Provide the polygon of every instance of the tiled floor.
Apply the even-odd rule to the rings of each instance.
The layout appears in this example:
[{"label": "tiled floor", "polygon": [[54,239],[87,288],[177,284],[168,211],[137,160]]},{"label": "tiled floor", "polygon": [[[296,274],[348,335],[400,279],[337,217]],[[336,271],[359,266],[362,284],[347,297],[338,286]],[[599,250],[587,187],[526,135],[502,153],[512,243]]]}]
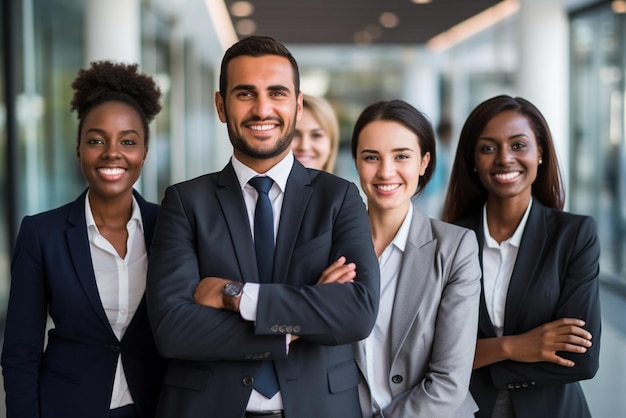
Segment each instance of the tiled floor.
[{"label": "tiled floor", "polygon": [[[608,286],[601,286],[601,299],[603,322],[603,328],[601,342],[601,351],[600,368],[593,380],[581,382],[594,418],[619,418],[626,417],[626,294],[618,292]],[[6,418],[4,406],[4,391],[2,387],[2,380],[0,377],[0,418]]]}]

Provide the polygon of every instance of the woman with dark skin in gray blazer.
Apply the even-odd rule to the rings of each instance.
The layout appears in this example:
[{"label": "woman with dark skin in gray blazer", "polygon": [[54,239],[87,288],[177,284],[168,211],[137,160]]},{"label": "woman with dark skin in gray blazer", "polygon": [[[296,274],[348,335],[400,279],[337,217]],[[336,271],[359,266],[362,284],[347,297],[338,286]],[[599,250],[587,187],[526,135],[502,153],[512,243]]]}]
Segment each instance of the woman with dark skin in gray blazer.
[{"label": "woman with dark skin in gray blazer", "polygon": [[552,137],[545,119],[536,107],[525,99],[498,95],[478,105],[469,116],[461,132],[444,208],[444,219],[475,230],[479,243],[483,274],[478,337],[470,390],[479,407],[478,417],[537,417],[566,418],[591,416],[578,381],[593,378],[598,368],[601,320],[598,293],[599,257],[600,251],[595,222],[592,218],[563,212],[564,193]]}]

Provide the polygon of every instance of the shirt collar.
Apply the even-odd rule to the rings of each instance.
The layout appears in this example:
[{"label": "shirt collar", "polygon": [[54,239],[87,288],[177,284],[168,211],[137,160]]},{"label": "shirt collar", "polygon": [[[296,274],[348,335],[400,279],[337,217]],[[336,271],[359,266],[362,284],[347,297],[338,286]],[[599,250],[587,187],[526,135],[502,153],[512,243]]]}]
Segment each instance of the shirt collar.
[{"label": "shirt collar", "polygon": [[[141,211],[138,204],[133,194],[132,199],[132,212],[131,217],[128,223],[135,221],[139,227],[142,233],[144,232]],[[87,191],[85,199],[85,212],[86,224],[88,229],[94,229],[99,232],[92,213],[90,204],[89,199],[89,191]]]},{"label": "shirt collar", "polygon": [[[533,203],[533,199],[531,195],[529,203],[521,220],[518,226],[512,236],[503,242],[508,244],[519,248],[521,240],[529,215]],[[487,219],[486,202],[483,208],[483,229],[485,242],[488,247],[495,248],[499,248],[500,246],[495,239],[492,238],[489,232]]]},{"label": "shirt collar", "polygon": [[392,244],[401,251],[404,252],[408,238],[411,223],[413,215],[413,204],[409,204],[409,208],[404,220],[394,238],[391,244]]},{"label": "shirt collar", "polygon": [[289,151],[285,157],[265,173],[258,173],[240,161],[233,155],[231,161],[236,175],[242,189],[245,187],[250,179],[256,176],[263,175],[269,176],[284,194],[286,186],[287,180],[293,166],[294,158],[292,151]]}]

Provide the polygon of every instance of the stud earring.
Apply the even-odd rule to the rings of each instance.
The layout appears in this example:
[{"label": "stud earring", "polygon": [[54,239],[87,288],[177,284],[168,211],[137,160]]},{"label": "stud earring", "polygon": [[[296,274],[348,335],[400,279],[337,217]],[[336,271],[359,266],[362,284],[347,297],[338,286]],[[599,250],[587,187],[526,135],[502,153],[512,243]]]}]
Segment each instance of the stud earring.
[{"label": "stud earring", "polygon": [[542,158],[540,158],[538,162],[538,165],[541,165],[543,161],[542,162]]},{"label": "stud earring", "polygon": [[477,172],[477,168],[475,166],[473,169],[474,172]]}]

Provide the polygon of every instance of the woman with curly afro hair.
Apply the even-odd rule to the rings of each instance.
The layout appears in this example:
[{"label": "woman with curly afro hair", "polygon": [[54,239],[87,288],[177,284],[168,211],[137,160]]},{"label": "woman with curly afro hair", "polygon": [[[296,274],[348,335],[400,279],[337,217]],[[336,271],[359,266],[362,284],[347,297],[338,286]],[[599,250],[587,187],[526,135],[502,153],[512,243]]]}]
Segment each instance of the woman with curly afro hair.
[{"label": "woman with curly afro hair", "polygon": [[[145,201],[132,187],[140,176],[148,150],[149,124],[161,109],[159,88],[152,78],[139,72],[137,66],[101,60],[80,71],[72,84],[75,93],[70,106],[78,114],[77,159],[88,187],[75,201],[54,210],[23,218],[12,259],[12,276],[2,360],[8,417],[120,418],[153,417],[166,365],[165,361],[157,352],[149,324],[144,297],[148,255],[158,209],[157,205]],[[46,342],[45,333],[48,317],[52,320]]]}]

